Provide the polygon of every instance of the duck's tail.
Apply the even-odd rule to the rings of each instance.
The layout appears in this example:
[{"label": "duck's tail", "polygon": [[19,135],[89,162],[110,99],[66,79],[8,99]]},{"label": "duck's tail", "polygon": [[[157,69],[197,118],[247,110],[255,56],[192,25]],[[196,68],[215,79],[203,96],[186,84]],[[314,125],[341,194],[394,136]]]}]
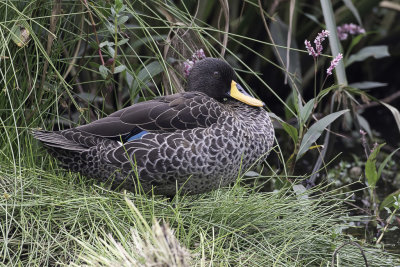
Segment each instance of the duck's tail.
[{"label": "duck's tail", "polygon": [[89,148],[73,140],[67,138],[59,131],[53,131],[34,130],[32,133],[33,137],[41,142],[51,156],[57,159],[61,163],[61,167],[77,172],[81,171],[85,167],[81,165],[84,161],[82,160]]},{"label": "duck's tail", "polygon": [[64,136],[60,131],[51,131],[35,130],[31,132],[34,137],[34,138],[42,142],[43,145],[48,148],[51,148],[55,150],[60,150],[74,152],[80,152],[85,151],[89,148],[88,147],[81,143],[77,142],[73,139],[69,139]]},{"label": "duck's tail", "polygon": [[122,184],[121,180],[118,182],[114,181],[118,175],[117,167],[105,164],[106,162],[104,155],[108,151],[120,145],[118,141],[108,139],[89,134],[90,133],[81,132],[71,128],[70,130],[58,131],[51,132],[51,131],[36,130],[32,132],[33,137],[42,143],[52,157],[56,158],[60,162],[60,166],[71,171],[80,173],[88,177],[90,177],[102,182],[110,183],[112,188],[116,188]]}]

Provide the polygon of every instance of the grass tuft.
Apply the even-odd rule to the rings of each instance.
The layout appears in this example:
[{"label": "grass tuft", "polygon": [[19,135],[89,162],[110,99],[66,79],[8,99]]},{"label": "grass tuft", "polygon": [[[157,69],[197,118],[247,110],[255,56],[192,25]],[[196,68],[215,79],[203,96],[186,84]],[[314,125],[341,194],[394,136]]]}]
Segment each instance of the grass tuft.
[{"label": "grass tuft", "polygon": [[[258,193],[254,188],[241,186],[239,182],[231,188],[216,190],[210,193],[196,196],[181,196],[172,200],[154,196],[134,195],[130,193],[109,191],[75,174],[61,172],[56,169],[45,171],[33,167],[22,170],[21,175],[14,176],[13,167],[0,170],[2,195],[0,199],[1,239],[0,255],[4,264],[40,265],[68,264],[81,265],[118,265],[126,261],[137,266],[146,259],[151,258],[154,263],[174,263],[178,266],[194,266],[203,264],[267,266],[303,266],[326,265],[337,247],[351,238],[341,234],[342,224],[347,217],[341,201],[334,193],[325,193],[313,198],[284,191]],[[391,266],[394,260],[388,253],[364,245],[365,254],[371,266]],[[341,264],[362,265],[363,260],[357,247],[345,246],[339,252]]]}]

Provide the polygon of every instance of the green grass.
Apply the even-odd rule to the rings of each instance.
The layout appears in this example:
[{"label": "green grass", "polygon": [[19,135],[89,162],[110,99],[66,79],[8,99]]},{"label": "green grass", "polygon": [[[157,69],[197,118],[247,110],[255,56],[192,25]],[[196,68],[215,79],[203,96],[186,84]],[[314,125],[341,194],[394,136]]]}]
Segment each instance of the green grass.
[{"label": "green grass", "polygon": [[[210,193],[196,196],[180,196],[172,200],[123,192],[109,191],[75,174],[65,173],[55,168],[40,169],[34,166],[19,168],[20,173],[15,174],[13,168],[2,161],[3,168],[0,173],[2,194],[0,203],[1,233],[1,256],[3,264],[30,266],[34,265],[73,264],[99,265],[97,263],[114,263],[123,262],[125,253],[137,262],[143,261],[143,256],[137,248],[145,245],[153,248],[155,254],[168,254],[159,248],[161,243],[150,227],[155,220],[163,223],[168,223],[179,243],[190,255],[191,265],[209,264],[226,266],[230,265],[259,266],[326,266],[336,248],[351,237],[341,234],[340,229],[348,218],[340,200],[333,192],[321,194],[312,198],[288,192],[280,191],[268,193],[258,192],[251,187],[242,186],[239,182],[230,188],[216,190]],[[370,266],[392,266],[393,259],[388,253],[363,245]],[[362,266],[362,258],[357,248],[348,246],[339,252],[342,265],[358,263],[352,266]],[[43,163],[49,165],[52,161],[44,158]],[[146,238],[152,241],[143,243]],[[158,234],[158,238],[165,236]]]},{"label": "green grass", "polygon": [[[209,25],[192,17],[194,5],[178,7],[159,1],[147,6],[147,1],[128,4],[126,12],[130,19],[117,35],[111,35],[105,26],[110,8],[108,2],[89,2],[91,13],[96,21],[96,29],[101,42],[120,40],[128,34],[130,40],[118,52],[116,66],[125,65],[128,69],[120,74],[103,78],[99,71],[100,58],[87,9],[78,1],[64,1],[55,30],[50,29],[49,21],[53,7],[51,2],[2,1],[0,5],[0,76],[0,245],[0,263],[9,266],[80,265],[106,265],[166,263],[184,266],[185,262],[192,266],[328,266],[335,249],[346,241],[356,239],[340,231],[351,221],[343,204],[344,197],[333,192],[327,193],[321,188],[298,195],[287,188],[270,192],[261,192],[257,186],[239,182],[231,187],[196,196],[178,196],[172,200],[156,196],[137,195],[109,190],[84,177],[61,170],[30,135],[30,129],[38,127],[47,128],[71,126],[92,120],[128,103],[133,103],[177,88],[177,83],[168,75],[164,84],[159,70],[171,69],[171,62],[164,58],[160,42],[166,38],[172,26],[161,14],[167,12],[180,21],[197,34],[209,55],[219,56],[223,32],[215,27],[216,16],[212,17],[217,4],[211,1],[200,8],[198,17],[209,18]],[[233,32],[228,37],[227,58],[242,69],[262,80],[236,51],[244,47],[251,57],[257,56],[260,62],[269,63],[268,57],[247,45],[256,43],[264,49],[270,44]],[[356,240],[363,245],[370,266],[394,266],[394,256]],[[363,260],[357,247],[347,246],[340,250],[340,266],[363,266]],[[31,34],[31,39],[27,46],[19,47],[12,41],[14,25],[25,27]],[[184,45],[171,48],[177,56],[192,53]],[[261,182],[278,179],[271,168],[267,177],[259,178]],[[50,34],[57,36],[49,52],[46,46]],[[105,61],[114,55],[104,46],[102,51]],[[252,20],[251,10],[242,17],[243,21]],[[263,80],[264,90],[273,90]],[[50,62],[45,75],[43,70],[45,63]],[[186,44],[187,38],[178,42]],[[181,263],[178,256],[186,258]]]}]

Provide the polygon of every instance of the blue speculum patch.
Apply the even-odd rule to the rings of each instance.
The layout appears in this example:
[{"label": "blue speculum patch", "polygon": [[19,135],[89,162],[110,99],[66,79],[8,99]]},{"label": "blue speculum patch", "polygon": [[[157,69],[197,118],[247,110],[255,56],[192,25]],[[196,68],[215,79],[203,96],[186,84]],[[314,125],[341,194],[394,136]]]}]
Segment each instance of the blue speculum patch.
[{"label": "blue speculum patch", "polygon": [[132,136],[127,139],[126,142],[127,142],[135,140],[140,139],[143,135],[149,133],[146,131],[143,131],[139,132],[139,133]]}]

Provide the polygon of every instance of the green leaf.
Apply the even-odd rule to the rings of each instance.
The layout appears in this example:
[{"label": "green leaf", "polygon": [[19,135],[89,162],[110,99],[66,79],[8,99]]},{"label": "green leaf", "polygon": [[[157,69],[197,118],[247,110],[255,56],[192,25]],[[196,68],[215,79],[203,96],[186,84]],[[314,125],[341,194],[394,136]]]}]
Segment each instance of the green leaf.
[{"label": "green leaf", "polygon": [[385,145],[386,144],[381,144],[376,148],[375,148],[369,156],[366,163],[365,168],[365,173],[369,187],[373,188],[371,189],[375,188],[376,184],[380,177],[378,175],[376,168],[376,158],[379,152],[381,147]]},{"label": "green leaf", "polygon": [[114,35],[116,32],[117,34],[116,30],[117,30],[115,26],[110,22],[106,21],[108,22],[104,23],[104,24],[110,33]]},{"label": "green leaf", "polygon": [[119,17],[117,21],[117,25],[119,25],[123,24],[128,21],[129,17],[127,16],[122,16],[120,17]]},{"label": "green leaf", "polygon": [[116,67],[115,66],[114,73],[115,74],[119,73],[125,70],[126,68],[126,66],[124,65],[120,65]]},{"label": "green leaf", "polygon": [[325,128],[340,116],[345,113],[349,111],[348,109],[340,111],[328,115],[313,124],[305,134],[303,138],[300,146],[299,151],[296,157],[296,161],[306,152],[307,152],[310,147],[321,135]]},{"label": "green leaf", "polygon": [[269,117],[276,120],[280,123],[281,123],[282,127],[289,135],[296,144],[298,140],[298,132],[296,128],[282,120],[280,117],[275,114],[271,112],[268,112]]},{"label": "green leaf", "polygon": [[347,61],[346,62],[346,67],[357,61],[363,61],[367,58],[372,56],[373,57],[377,59],[390,56],[388,49],[388,46],[384,45],[379,45],[381,46],[370,46],[362,48],[358,53],[351,55]]},{"label": "green leaf", "polygon": [[349,84],[350,87],[352,87],[360,89],[368,89],[373,88],[384,87],[388,85],[387,83],[376,82],[372,81],[363,81],[365,82],[361,82]]},{"label": "green leaf", "polygon": [[397,199],[400,195],[400,189],[390,194],[382,201],[380,205],[379,210],[382,210],[386,208],[384,207],[389,207],[387,208],[393,207],[393,205],[396,201]]},{"label": "green leaf", "polygon": [[109,41],[103,41],[105,42],[101,42],[99,45],[100,49],[101,48],[105,46],[114,46],[114,43]]},{"label": "green leaf", "polygon": [[315,99],[314,98],[310,100],[303,106],[299,106],[300,110],[300,124],[301,124],[305,123],[308,119],[312,111]]},{"label": "green leaf", "polygon": [[382,102],[379,102],[389,109],[392,113],[396,122],[397,126],[400,132],[400,114],[399,110],[392,106],[386,103]]},{"label": "green leaf", "polygon": [[362,25],[361,19],[357,9],[356,8],[351,0],[343,0],[344,3],[347,7],[353,14],[355,18],[356,18],[359,25]]},{"label": "green leaf", "polygon": [[108,75],[109,70],[108,69],[106,66],[102,65],[99,66],[99,71],[101,75],[103,78],[104,79],[106,79]]},{"label": "green leaf", "polygon": [[153,61],[141,69],[135,78],[132,84],[131,93],[132,91],[134,95],[136,92],[142,84],[144,84],[153,77],[160,73],[164,71],[164,70],[161,64],[157,61]]},{"label": "green leaf", "polygon": [[123,39],[119,41],[118,40],[117,46],[120,46],[128,42],[130,40],[126,38]]},{"label": "green leaf", "polygon": [[113,49],[111,46],[107,46],[107,48],[108,52],[111,57],[114,57],[115,53],[114,47]]},{"label": "green leaf", "polygon": [[298,132],[296,128],[285,122],[281,121],[281,124],[284,130],[287,132],[294,142],[296,144],[298,140]]},{"label": "green leaf", "polygon": [[115,0],[115,4],[114,6],[117,13],[120,12],[124,5],[123,2],[123,0]]},{"label": "green leaf", "polygon": [[370,125],[366,119],[362,116],[358,114],[356,114],[357,119],[360,125],[360,127],[366,131],[371,138],[372,136],[372,131],[370,127]]},{"label": "green leaf", "polygon": [[[297,97],[296,100],[295,102],[294,97],[293,93],[294,92],[290,93],[285,102],[286,103],[284,109],[285,115],[285,119],[287,120],[293,117],[295,117],[294,116],[293,112],[298,110],[298,106]],[[297,94],[295,95],[297,96]]]},{"label": "green leaf", "polygon": [[111,7],[111,10],[110,8],[112,16],[114,17],[118,14],[117,13],[114,7]]},{"label": "green leaf", "polygon": [[378,177],[380,177],[383,170],[386,165],[392,157],[400,148],[400,147],[398,148],[391,153],[391,154],[387,156],[383,162],[381,164],[378,169]]},{"label": "green leaf", "polygon": [[316,23],[316,24],[320,24],[320,22],[318,18],[316,16],[309,13],[304,13],[304,15],[312,21]]},{"label": "green leaf", "polygon": [[364,36],[365,35],[361,34],[356,36],[351,39],[352,40],[349,46],[346,50],[347,50],[346,53],[346,60],[348,56],[351,52],[354,47],[359,43]]},{"label": "green leaf", "polygon": [[334,89],[340,88],[339,87],[339,85],[334,85],[332,86],[331,86],[320,91],[317,97],[317,102],[320,102],[328,93]]}]

